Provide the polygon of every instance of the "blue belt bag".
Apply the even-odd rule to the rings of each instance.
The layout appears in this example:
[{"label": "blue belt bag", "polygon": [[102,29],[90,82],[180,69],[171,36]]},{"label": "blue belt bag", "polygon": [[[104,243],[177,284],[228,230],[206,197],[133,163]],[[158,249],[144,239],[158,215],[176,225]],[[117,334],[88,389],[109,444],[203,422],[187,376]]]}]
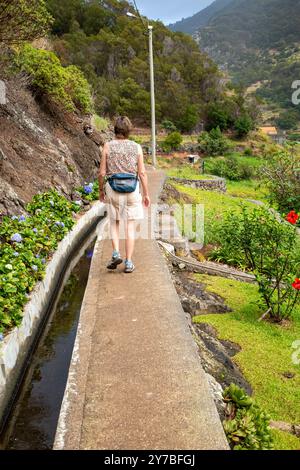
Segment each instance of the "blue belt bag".
[{"label": "blue belt bag", "polygon": [[114,191],[121,193],[131,193],[135,191],[137,187],[138,180],[138,176],[133,174],[118,173],[111,176],[108,179],[110,186]]}]

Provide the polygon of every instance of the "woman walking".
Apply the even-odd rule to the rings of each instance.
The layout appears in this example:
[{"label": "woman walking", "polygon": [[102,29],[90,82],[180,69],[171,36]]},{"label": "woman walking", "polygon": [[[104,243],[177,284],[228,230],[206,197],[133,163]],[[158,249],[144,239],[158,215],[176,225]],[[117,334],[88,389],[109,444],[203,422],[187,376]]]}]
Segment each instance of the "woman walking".
[{"label": "woman walking", "polygon": [[[124,220],[125,224],[125,273],[132,273],[135,267],[132,261],[135,241],[135,221],[143,219],[143,204],[147,209],[150,205],[147,176],[144,163],[143,152],[141,146],[134,142],[128,139],[133,126],[127,117],[118,117],[115,123],[115,139],[105,144],[103,149],[100,168],[99,179],[100,201],[108,203],[108,212],[110,220],[110,229],[113,251],[111,260],[107,266],[108,269],[115,270],[119,264],[123,262],[120,252],[119,239],[120,241],[120,220]],[[143,197],[140,193],[139,180],[141,182]]]}]

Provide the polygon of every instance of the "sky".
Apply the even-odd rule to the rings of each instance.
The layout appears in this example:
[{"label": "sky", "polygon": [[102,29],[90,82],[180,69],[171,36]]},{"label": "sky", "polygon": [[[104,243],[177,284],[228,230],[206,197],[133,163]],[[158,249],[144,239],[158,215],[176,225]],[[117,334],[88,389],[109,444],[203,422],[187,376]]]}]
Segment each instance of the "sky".
[{"label": "sky", "polygon": [[204,8],[213,2],[213,0],[136,0],[137,6],[141,13],[151,19],[158,19],[162,20],[166,24],[173,23],[184,18],[191,16]]}]

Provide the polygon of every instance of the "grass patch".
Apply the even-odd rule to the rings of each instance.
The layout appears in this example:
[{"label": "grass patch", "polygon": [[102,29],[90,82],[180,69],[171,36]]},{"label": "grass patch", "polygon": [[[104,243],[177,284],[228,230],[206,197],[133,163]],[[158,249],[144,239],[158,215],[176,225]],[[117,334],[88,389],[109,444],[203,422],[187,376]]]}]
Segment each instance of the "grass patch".
[{"label": "grass patch", "polygon": [[226,211],[240,208],[241,203],[252,207],[254,205],[250,202],[244,201],[243,198],[234,198],[229,195],[213,191],[207,191],[193,188],[179,184],[173,184],[179,191],[188,195],[192,197],[196,204],[204,204],[206,213],[214,211],[216,216],[220,218]]},{"label": "grass patch", "polygon": [[200,173],[200,169],[194,166],[189,165],[191,166],[184,166],[173,168],[169,168],[166,172],[168,176],[173,177],[186,179],[201,180],[213,179],[214,178],[210,175],[204,175]]},{"label": "grass patch", "polygon": [[[234,198],[226,194],[210,191],[206,191],[189,187],[179,184],[171,183],[176,189],[182,193],[191,197],[195,204],[204,204],[205,226],[204,241],[205,245],[210,244],[217,244],[220,242],[219,237],[219,230],[222,223],[224,212],[231,211],[234,209],[239,210],[241,209],[241,203],[253,207],[255,206],[251,202],[246,201],[241,198]],[[181,227],[181,220],[175,215],[179,227]],[[188,232],[183,234],[188,236]]]},{"label": "grass patch", "polygon": [[[241,346],[242,350],[236,355],[234,359],[253,388],[255,401],[270,415],[273,420],[278,420],[296,424],[300,424],[300,366],[292,364],[293,342],[300,339],[300,308],[296,309],[291,323],[284,326],[257,321],[263,312],[259,306],[259,295],[257,286],[219,277],[213,277],[196,273],[195,278],[200,282],[206,284],[208,290],[222,296],[233,311],[225,315],[216,314],[194,317],[194,322],[207,322],[216,328],[221,339],[233,341]],[[296,442],[282,433],[275,432],[279,441],[283,434],[286,442]],[[283,376],[286,371],[295,374],[294,378],[288,379]]]},{"label": "grass patch", "polygon": [[253,180],[233,181],[228,181],[228,179],[226,183],[227,185],[227,194],[231,196],[262,201],[267,203],[268,190],[261,185],[260,185],[258,181]]},{"label": "grass patch", "polygon": [[276,430],[272,429],[272,434],[274,442],[274,449],[277,450],[300,450],[300,441],[297,437],[285,432],[279,431],[281,430]]},{"label": "grass patch", "polygon": [[100,115],[94,114],[92,118],[92,123],[96,130],[100,132],[106,131],[108,128],[110,123],[109,120],[99,116]]},{"label": "grass patch", "polygon": [[[262,158],[254,156],[246,156],[238,152],[230,152],[225,155],[226,158],[232,156],[236,158],[241,162],[253,167],[253,168],[257,170],[264,164],[264,160]],[[222,158],[223,160],[224,156],[219,156],[221,157],[206,157],[204,161],[205,161],[205,167],[208,174],[211,170],[215,161],[221,158]]]}]

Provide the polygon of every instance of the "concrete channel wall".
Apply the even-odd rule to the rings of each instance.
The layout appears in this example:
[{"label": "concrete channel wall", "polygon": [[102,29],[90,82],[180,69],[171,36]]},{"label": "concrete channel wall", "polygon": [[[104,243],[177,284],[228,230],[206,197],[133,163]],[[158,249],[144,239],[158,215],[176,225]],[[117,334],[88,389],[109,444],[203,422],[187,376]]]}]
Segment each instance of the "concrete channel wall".
[{"label": "concrete channel wall", "polygon": [[1,429],[7,416],[8,411],[12,403],[18,383],[21,380],[23,371],[30,351],[34,344],[39,331],[45,320],[46,313],[49,307],[49,300],[56,288],[67,261],[71,254],[85,236],[105,213],[105,205],[97,201],[92,208],[81,217],[74,227],[59,244],[57,249],[47,266],[45,278],[37,284],[30,296],[29,302],[25,306],[23,318],[21,325],[6,336],[0,344],[0,429]]}]

